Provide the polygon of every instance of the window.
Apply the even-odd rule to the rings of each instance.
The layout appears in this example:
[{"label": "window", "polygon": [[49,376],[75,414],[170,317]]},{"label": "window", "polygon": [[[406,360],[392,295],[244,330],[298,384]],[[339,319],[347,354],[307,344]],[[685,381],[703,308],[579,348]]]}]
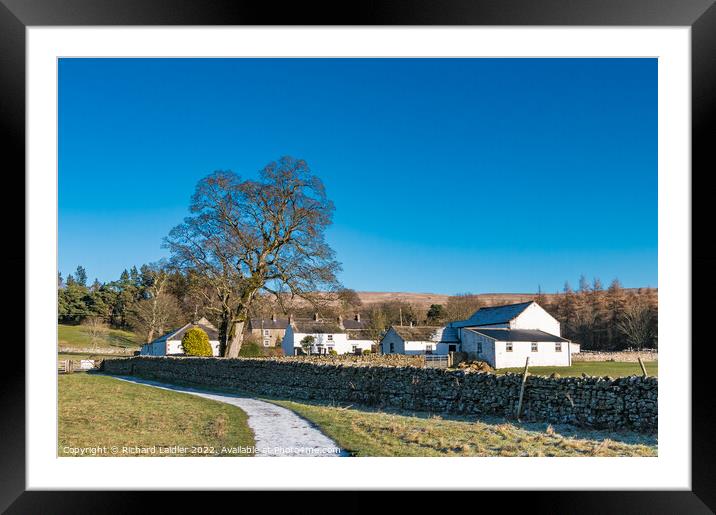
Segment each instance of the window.
[{"label": "window", "polygon": [[513,350],[513,346],[512,342],[506,342],[506,352],[512,352]]},{"label": "window", "polygon": [[327,336],[327,340],[329,341],[333,341],[333,336],[332,334],[328,334]]},{"label": "window", "polygon": [[556,342],[555,345],[555,350],[556,352],[560,352],[562,351],[562,347],[561,342]]},{"label": "window", "polygon": [[393,353],[395,352],[394,348],[394,344],[392,341],[390,344],[390,351],[388,352]]},{"label": "window", "polygon": [[263,333],[264,336],[269,336],[270,334],[269,330],[264,330]]},{"label": "window", "polygon": [[432,345],[426,345],[426,346],[425,350],[426,354],[432,354]]},{"label": "window", "polygon": [[270,340],[268,339],[264,339],[263,341],[263,345],[266,347],[270,346]]},{"label": "window", "polygon": [[482,342],[477,342],[477,353],[480,354],[483,352],[483,346]]},{"label": "window", "polygon": [[449,352],[456,352],[456,345],[452,344],[450,345],[449,346]]},{"label": "window", "polygon": [[531,352],[538,352],[538,343],[536,342],[532,342],[531,345]]},{"label": "window", "polygon": [[350,351],[354,354],[357,354],[357,349],[358,349],[357,345],[352,345],[352,350]]}]

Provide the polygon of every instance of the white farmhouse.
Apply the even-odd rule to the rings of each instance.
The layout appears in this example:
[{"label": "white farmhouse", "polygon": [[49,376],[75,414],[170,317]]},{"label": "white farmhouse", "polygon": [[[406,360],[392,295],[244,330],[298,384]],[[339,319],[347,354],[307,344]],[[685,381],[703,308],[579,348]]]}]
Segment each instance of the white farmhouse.
[{"label": "white farmhouse", "polygon": [[[361,322],[359,314],[352,320],[343,320],[340,316],[335,320],[324,320],[316,313],[312,319],[302,320],[295,320],[291,316],[282,343],[282,348],[284,355],[289,356],[303,354],[307,351],[311,354],[328,354],[334,351],[339,354],[359,353],[365,350],[370,350],[373,342],[364,335],[365,322]],[[302,341],[308,336],[313,337],[313,343],[310,349],[304,348]]]},{"label": "white farmhouse", "polygon": [[218,330],[205,318],[203,317],[196,322],[189,323],[160,337],[149,343],[142,345],[139,355],[150,356],[183,355],[184,351],[181,343],[184,335],[191,328],[198,327],[205,331],[209,337],[209,341],[214,356],[219,356],[219,339]]},{"label": "white farmhouse", "polygon": [[533,366],[571,366],[571,341],[560,336],[560,323],[533,301],[511,305],[481,308],[466,320],[452,322],[443,328],[391,328],[381,342],[383,353],[420,354],[445,354],[454,350],[467,353],[469,359],[476,359],[488,362],[493,368],[508,368],[524,366],[527,356]]}]

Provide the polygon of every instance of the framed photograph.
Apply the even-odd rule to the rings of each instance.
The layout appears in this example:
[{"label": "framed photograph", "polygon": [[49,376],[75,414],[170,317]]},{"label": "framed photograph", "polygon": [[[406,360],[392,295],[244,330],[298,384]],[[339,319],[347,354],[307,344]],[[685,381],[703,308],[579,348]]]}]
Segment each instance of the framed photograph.
[{"label": "framed photograph", "polygon": [[7,271],[21,267],[16,241],[25,240],[25,299],[25,352],[8,337],[1,425],[3,438],[0,507],[8,513],[142,511],[147,491],[162,490],[168,506],[188,507],[179,490],[214,491],[351,491],[354,497],[371,490],[464,491],[499,497],[540,512],[709,513],[716,509],[709,338],[696,330],[710,303],[693,295],[713,285],[714,245],[710,236],[696,238],[691,224],[713,218],[696,200],[710,191],[702,178],[712,169],[716,80],[716,8],[711,0],[602,3],[447,1],[438,6],[371,2],[348,15],[301,4],[285,11],[229,2],[34,1],[0,0],[0,114],[10,163],[8,197],[24,204],[25,234],[13,223],[7,238]]}]

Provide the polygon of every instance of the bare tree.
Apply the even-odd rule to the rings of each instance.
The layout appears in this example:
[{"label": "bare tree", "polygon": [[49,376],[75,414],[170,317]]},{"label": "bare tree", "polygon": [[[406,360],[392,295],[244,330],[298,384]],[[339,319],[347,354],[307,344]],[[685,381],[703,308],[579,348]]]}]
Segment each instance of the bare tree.
[{"label": "bare tree", "polygon": [[283,156],[278,163],[271,163],[261,170],[259,180],[243,180],[233,172],[225,171],[216,172],[199,181],[190,205],[191,216],[172,230],[165,240],[165,246],[170,249],[175,266],[195,270],[200,281],[199,288],[219,320],[219,328],[223,357],[237,357],[241,346],[244,325],[256,296],[262,291],[273,294],[281,305],[286,297],[300,296],[317,305],[325,304],[334,298],[339,286],[336,275],[340,268],[329,245],[325,241],[325,230],[332,221],[334,206],[326,197],[324,186],[318,177],[313,175],[305,161]]},{"label": "bare tree", "polygon": [[103,318],[94,316],[85,318],[82,324],[83,331],[89,336],[93,350],[97,350],[97,343],[102,340],[104,340],[109,329]]},{"label": "bare tree", "polygon": [[622,332],[628,344],[638,349],[642,349],[652,343],[655,336],[652,321],[652,311],[648,303],[636,297],[632,302],[627,303],[617,324],[618,329]]},{"label": "bare tree", "polygon": [[469,318],[472,314],[483,306],[483,304],[478,295],[467,293],[461,293],[449,297],[445,306],[446,320],[450,321],[463,320]]},{"label": "bare tree", "polygon": [[180,315],[180,308],[177,299],[168,293],[169,279],[170,277],[162,263],[143,266],[141,270],[144,289],[144,298],[131,306],[128,313],[128,321],[135,331],[143,335],[145,341],[149,343],[176,324]]},{"label": "bare tree", "polygon": [[376,351],[379,349],[379,345],[388,327],[388,318],[384,310],[379,307],[373,307],[370,312],[370,315],[364,330],[369,339],[374,342],[374,347]]}]

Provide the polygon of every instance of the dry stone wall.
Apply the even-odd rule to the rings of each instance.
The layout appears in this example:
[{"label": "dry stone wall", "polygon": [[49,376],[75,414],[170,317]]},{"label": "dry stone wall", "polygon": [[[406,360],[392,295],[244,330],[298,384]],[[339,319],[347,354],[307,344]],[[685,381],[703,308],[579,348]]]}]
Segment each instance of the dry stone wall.
[{"label": "dry stone wall", "polygon": [[[518,401],[521,378],[519,374],[496,375],[488,373],[403,366],[358,366],[348,363],[320,363],[282,358],[240,358],[234,359],[162,357],[135,357],[104,360],[103,369],[107,374],[132,375],[169,382],[186,382],[199,385],[240,389],[253,394],[292,399],[344,402],[384,408],[449,414],[513,416]],[[654,433],[657,429],[658,378],[635,376],[615,379],[594,377],[556,378],[528,376],[522,410],[522,420],[573,424],[606,429],[626,429]]]},{"label": "dry stone wall", "polygon": [[409,366],[421,368],[425,366],[425,355],[380,354],[373,353],[365,355],[346,354],[332,355],[312,355],[290,356],[282,357],[281,361],[305,362],[319,364],[345,364],[353,366]]},{"label": "dry stone wall", "polygon": [[572,355],[572,361],[575,362],[612,361],[619,362],[637,362],[639,357],[644,361],[658,361],[658,352],[655,350],[646,350],[638,352],[634,351],[608,352],[594,351],[583,351]]}]

